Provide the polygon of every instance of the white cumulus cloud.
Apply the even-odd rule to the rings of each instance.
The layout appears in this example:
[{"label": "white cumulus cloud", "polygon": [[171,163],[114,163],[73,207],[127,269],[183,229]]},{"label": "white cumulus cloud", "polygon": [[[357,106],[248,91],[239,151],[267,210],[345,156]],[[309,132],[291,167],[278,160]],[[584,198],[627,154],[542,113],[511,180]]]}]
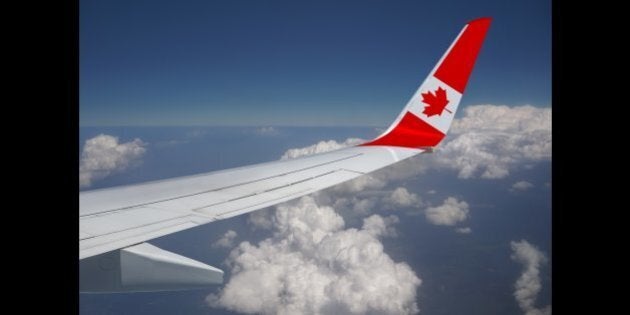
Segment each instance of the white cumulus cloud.
[{"label": "white cumulus cloud", "polygon": [[416,193],[411,193],[404,187],[398,187],[392,191],[392,192],[389,196],[385,197],[385,202],[389,203],[396,207],[420,207],[422,204],[420,197]]},{"label": "white cumulus cloud", "polygon": [[379,215],[374,214],[364,219],[362,229],[376,237],[382,236],[387,237],[396,237],[397,233],[393,225],[400,221],[398,217],[394,215],[391,215],[387,217],[383,217]]},{"label": "white cumulus cloud", "polygon": [[435,207],[430,207],[425,210],[425,215],[428,221],[436,225],[442,225],[451,226],[463,221],[467,219],[469,211],[469,205],[464,201],[459,201],[453,197],[449,197],[445,199],[442,205]]},{"label": "white cumulus cloud", "polygon": [[373,216],[365,220],[363,229],[345,228],[345,221],[331,207],[318,205],[312,197],[304,197],[296,201],[277,206],[276,212],[268,212],[269,221],[273,222],[273,236],[262,241],[257,246],[245,241],[232,251],[228,260],[232,276],[219,294],[210,294],[205,301],[211,306],[252,314],[408,314],[417,313],[416,291],[421,281],[411,268],[404,262],[394,262],[383,250],[383,246],[377,236],[384,236],[396,219]]},{"label": "white cumulus cloud", "polygon": [[542,315],[551,314],[551,305],[541,308],[536,308],[535,303],[538,295],[541,289],[540,266],[546,264],[547,259],[543,253],[537,248],[524,240],[517,242],[512,240],[511,247],[513,252],[511,258],[523,266],[523,272],[515,284],[515,290],[514,294],[515,298],[525,315]]},{"label": "white cumulus cloud", "polygon": [[450,139],[439,150],[439,154],[434,154],[434,162],[442,167],[457,170],[459,178],[469,178],[478,177],[492,179],[506,177],[512,168],[531,162],[551,159],[551,109],[528,106],[520,106],[514,107],[490,105],[478,105],[465,108],[462,118],[454,120],[450,133]]},{"label": "white cumulus cloud", "polygon": [[258,135],[263,136],[275,136],[279,134],[280,133],[275,127],[271,126],[267,126],[263,127],[256,128],[254,132]]},{"label": "white cumulus cloud", "polygon": [[213,242],[213,247],[217,247],[230,248],[234,246],[234,241],[238,235],[235,231],[231,230],[228,230],[221,238],[214,243]]},{"label": "white cumulus cloud", "polygon": [[355,138],[349,138],[344,141],[340,143],[334,140],[321,141],[316,144],[309,146],[301,148],[296,148],[287,150],[282,156],[281,159],[290,159],[299,157],[309,155],[326,152],[339,149],[350,146],[357,145],[366,141],[361,139]]},{"label": "white cumulus cloud", "polygon": [[455,229],[456,232],[462,234],[468,234],[472,233],[472,229],[469,227],[462,227],[464,228],[459,228]]},{"label": "white cumulus cloud", "polygon": [[[420,196],[411,192],[405,187],[397,187],[392,190],[387,189],[383,189],[386,183],[382,181],[371,181],[370,176],[363,176],[356,179],[367,179],[362,181],[352,180],[346,183],[315,193],[314,197],[320,205],[327,205],[332,207],[338,211],[345,218],[366,216],[376,211],[386,210],[393,211],[403,208],[409,208],[420,209],[424,204]],[[263,219],[257,217],[255,220],[259,221]],[[365,189],[357,189],[362,186]]]},{"label": "white cumulus cloud", "polygon": [[379,190],[387,185],[387,183],[384,179],[377,178],[369,174],[363,175],[351,180],[332,187],[328,189],[336,193],[355,193],[362,192],[368,190]]},{"label": "white cumulus cloud", "polygon": [[81,187],[89,187],[96,180],[104,178],[113,173],[122,171],[141,163],[141,158],[146,151],[146,143],[137,138],[132,141],[124,143],[119,143],[119,138],[109,135],[101,134],[93,138],[86,140],[80,159],[80,167],[79,174]]},{"label": "white cumulus cloud", "polygon": [[529,189],[533,187],[533,184],[529,182],[525,181],[518,181],[511,186],[510,191],[524,191]]},{"label": "white cumulus cloud", "polygon": [[248,223],[251,224],[254,229],[270,230],[273,226],[271,214],[271,208],[267,208],[250,213],[248,219]]}]

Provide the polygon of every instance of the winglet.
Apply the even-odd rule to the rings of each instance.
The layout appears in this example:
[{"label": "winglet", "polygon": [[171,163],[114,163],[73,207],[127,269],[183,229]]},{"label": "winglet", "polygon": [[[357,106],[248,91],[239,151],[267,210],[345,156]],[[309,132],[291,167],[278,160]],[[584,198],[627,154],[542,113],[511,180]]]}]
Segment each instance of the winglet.
[{"label": "winglet", "polygon": [[483,17],[472,21],[466,24],[455,40],[416,92],[393,124],[381,135],[375,139],[361,145],[366,146],[374,145],[395,146],[414,148],[433,147],[440,143],[445,136],[451,124],[473,68],[479,52],[491,22],[491,18]]},{"label": "winglet", "polygon": [[491,22],[491,18],[481,18],[472,21],[465,27],[463,33],[442,61],[434,74],[435,77],[447,84],[460,93],[464,93],[469,77],[486,34]]}]

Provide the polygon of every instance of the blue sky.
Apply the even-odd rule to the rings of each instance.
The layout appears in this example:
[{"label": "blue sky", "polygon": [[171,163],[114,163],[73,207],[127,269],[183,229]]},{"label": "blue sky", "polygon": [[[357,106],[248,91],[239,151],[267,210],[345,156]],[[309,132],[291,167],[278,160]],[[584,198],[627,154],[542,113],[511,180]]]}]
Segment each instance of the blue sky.
[{"label": "blue sky", "polygon": [[247,126],[270,125],[309,126],[387,126],[397,114],[465,23],[477,17],[492,16],[494,20],[461,105],[488,104],[551,106],[551,13],[549,1],[341,1],[95,1],[81,0],[80,5],[80,126],[201,125],[228,125]]}]

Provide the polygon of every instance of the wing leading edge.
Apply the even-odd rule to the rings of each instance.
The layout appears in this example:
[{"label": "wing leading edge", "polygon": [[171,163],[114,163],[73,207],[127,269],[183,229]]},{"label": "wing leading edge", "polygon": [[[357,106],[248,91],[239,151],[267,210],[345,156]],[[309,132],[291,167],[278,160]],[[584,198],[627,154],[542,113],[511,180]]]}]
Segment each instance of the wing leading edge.
[{"label": "wing leading edge", "polygon": [[222,282],[222,271],[213,267],[166,251],[143,242],[200,225],[250,212],[296,198],[355,178],[424,152],[431,151],[445,136],[455,114],[490,22],[489,17],[469,21],[387,131],[375,139],[357,146],[290,160],[283,160],[191,176],[112,188],[81,192],[79,222],[80,290],[87,292],[155,291],[184,289]]}]

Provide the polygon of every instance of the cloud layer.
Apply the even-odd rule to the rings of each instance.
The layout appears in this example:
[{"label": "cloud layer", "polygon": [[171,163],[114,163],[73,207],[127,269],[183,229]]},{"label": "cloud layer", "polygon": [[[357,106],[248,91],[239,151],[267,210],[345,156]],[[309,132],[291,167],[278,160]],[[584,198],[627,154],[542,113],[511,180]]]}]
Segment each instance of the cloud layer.
[{"label": "cloud layer", "polygon": [[[371,174],[375,181],[382,181],[409,178],[425,172],[429,169],[438,170],[451,170],[456,172],[459,178],[478,178],[493,179],[504,178],[509,175],[510,171],[527,163],[551,160],[551,109],[528,106],[513,107],[492,105],[477,105],[466,107],[461,114],[461,118],[455,119],[446,139],[433,154],[417,156]],[[314,145],[302,148],[288,150],[282,157],[283,159],[328,151],[362,143],[362,139],[350,138],[341,143],[332,140],[320,142]]]},{"label": "cloud layer", "polygon": [[433,162],[443,167],[457,171],[460,178],[471,178],[478,177],[492,179],[506,177],[512,168],[516,167],[523,162],[533,162],[551,159],[551,109],[528,106],[513,107],[490,105],[478,105],[465,107],[462,118],[454,120],[448,141],[443,145]]},{"label": "cloud layer", "polygon": [[472,229],[469,227],[465,227],[463,228],[459,228],[455,229],[456,232],[462,234],[468,234],[472,233]]},{"label": "cloud layer", "polygon": [[318,204],[332,207],[347,219],[366,216],[377,211],[397,211],[402,210],[417,211],[425,205],[420,196],[407,190],[407,188],[401,186],[393,189],[385,189],[386,183],[375,179],[369,175],[365,175],[351,181],[341,184],[313,194]]},{"label": "cloud layer", "polygon": [[391,215],[387,217],[383,217],[375,214],[368,217],[363,220],[362,230],[367,232],[371,234],[376,237],[396,237],[397,235],[396,229],[392,225],[399,223],[399,219],[396,215]]},{"label": "cloud layer", "polygon": [[254,130],[255,134],[259,135],[260,136],[275,136],[279,134],[280,134],[279,130],[272,126],[267,126],[263,127],[260,127]]},{"label": "cloud layer", "polygon": [[514,296],[520,307],[526,315],[536,315],[551,314],[551,305],[540,309],[535,307],[535,303],[538,295],[541,289],[540,266],[546,264],[547,260],[544,254],[534,246],[524,240],[517,242],[512,240],[511,245],[513,253],[511,258],[523,266],[523,272],[515,284],[515,289]]},{"label": "cloud layer", "polygon": [[453,197],[449,197],[445,199],[442,205],[435,207],[430,207],[425,210],[425,215],[428,221],[433,224],[437,225],[441,225],[452,226],[467,219],[469,210],[469,205],[464,201],[459,201]]},{"label": "cloud layer", "polygon": [[533,187],[533,184],[529,182],[525,181],[518,181],[511,186],[510,191],[525,191]]},{"label": "cloud layer", "polygon": [[228,230],[221,238],[214,243],[213,242],[213,247],[217,247],[230,248],[234,246],[234,241],[238,235],[237,234],[236,232],[232,230]]},{"label": "cloud layer", "polygon": [[361,139],[355,138],[349,138],[343,142],[339,143],[335,140],[321,141],[316,144],[309,146],[301,148],[289,149],[282,155],[281,159],[289,159],[296,158],[302,156],[320,153],[326,152],[339,149],[350,146],[357,145],[366,141]]},{"label": "cloud layer", "polygon": [[422,282],[406,263],[394,262],[383,250],[383,246],[378,237],[391,236],[394,231],[392,227],[398,220],[392,216],[385,218],[375,215],[364,220],[363,229],[346,228],[343,218],[330,207],[317,205],[312,197],[303,197],[297,201],[278,206],[275,212],[267,211],[268,219],[259,221],[272,222],[273,236],[255,245],[245,241],[233,250],[228,261],[232,271],[232,277],[219,294],[208,296],[207,301],[210,306],[223,308],[244,313],[281,314],[406,314],[417,313],[416,290]]},{"label": "cloud layer", "polygon": [[124,143],[119,143],[119,138],[109,135],[101,134],[86,141],[81,154],[79,175],[81,187],[89,187],[96,180],[104,178],[113,173],[122,171],[129,168],[141,164],[141,158],[146,151],[146,143],[137,138],[132,141]]},{"label": "cloud layer", "polygon": [[385,201],[397,208],[404,207],[418,207],[422,205],[421,199],[418,195],[414,193],[410,193],[405,187],[399,187],[393,190],[391,194],[385,198]]},{"label": "cloud layer", "polygon": [[[395,225],[400,219],[396,216],[385,217],[373,214],[376,209],[425,208],[423,213],[428,221],[435,225],[455,226],[468,219],[469,204],[454,197],[447,197],[442,204],[427,207],[424,199],[402,187],[385,189],[391,181],[411,178],[428,170],[451,170],[460,178],[477,178],[494,179],[506,177],[512,171],[529,163],[549,160],[551,156],[551,112],[549,108],[479,105],[466,108],[461,118],[456,120],[446,140],[434,154],[419,156],[302,199],[277,206],[277,211],[263,210],[250,214],[249,221],[254,228],[269,230],[273,235],[257,244],[243,242],[232,251],[227,262],[231,271],[231,279],[218,294],[208,296],[207,303],[212,306],[245,313],[280,314],[366,314],[403,314],[419,312],[415,294],[422,281],[406,263],[394,261],[384,252],[380,237],[396,237]],[[537,309],[533,305],[540,288],[538,266],[544,262],[544,254],[536,260],[521,242],[512,244],[514,251],[513,258],[524,264],[524,272],[517,282],[515,296],[524,312],[530,315],[548,313],[551,308]],[[343,142],[323,141],[311,146],[287,150],[280,158],[287,159],[334,150],[361,143],[362,139],[350,138]],[[346,228],[346,220],[352,217],[359,220],[359,228]],[[464,234],[473,232],[469,227],[460,226],[454,231]],[[524,184],[517,184],[514,189],[526,188]]]}]

